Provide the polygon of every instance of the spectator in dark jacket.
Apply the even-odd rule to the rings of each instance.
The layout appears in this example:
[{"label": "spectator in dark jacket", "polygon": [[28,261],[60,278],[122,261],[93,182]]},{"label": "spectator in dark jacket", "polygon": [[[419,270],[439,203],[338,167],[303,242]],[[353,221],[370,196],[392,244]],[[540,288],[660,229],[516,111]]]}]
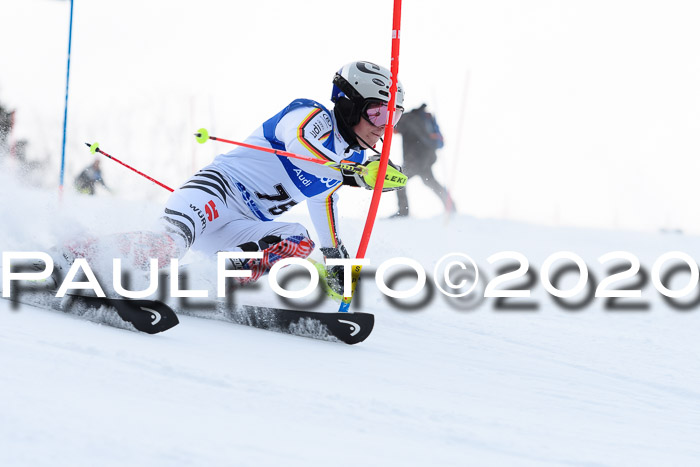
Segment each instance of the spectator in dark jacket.
[{"label": "spectator in dark jacket", "polygon": [[109,189],[106,185],[102,177],[99,160],[96,160],[93,164],[87,167],[79,174],[74,183],[75,187],[78,192],[91,195],[95,195],[95,185],[98,183],[104,187],[105,189],[109,191]]},{"label": "spectator in dark jacket", "polygon": [[[433,190],[443,203],[447,212],[454,212],[455,208],[447,189],[438,183],[432,171],[432,166],[437,160],[436,150],[443,147],[443,138],[435,118],[432,114],[426,111],[426,103],[404,114],[394,130],[402,135],[403,145],[403,171],[408,178],[419,175],[424,184]],[[405,188],[397,191],[399,210],[393,217],[401,217],[409,215],[408,199]]]}]

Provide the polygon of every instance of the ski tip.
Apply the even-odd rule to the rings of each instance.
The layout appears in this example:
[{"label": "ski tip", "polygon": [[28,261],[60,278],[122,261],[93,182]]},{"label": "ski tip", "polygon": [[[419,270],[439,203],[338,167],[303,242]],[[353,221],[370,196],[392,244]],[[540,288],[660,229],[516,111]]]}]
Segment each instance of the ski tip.
[{"label": "ski tip", "polygon": [[93,144],[85,143],[85,144],[89,146],[91,154],[95,154],[99,149],[99,143],[97,142],[91,143]]},{"label": "ski tip", "polygon": [[200,128],[196,133],[194,133],[197,142],[201,144],[203,144],[208,141],[209,137],[208,131],[204,128]]}]

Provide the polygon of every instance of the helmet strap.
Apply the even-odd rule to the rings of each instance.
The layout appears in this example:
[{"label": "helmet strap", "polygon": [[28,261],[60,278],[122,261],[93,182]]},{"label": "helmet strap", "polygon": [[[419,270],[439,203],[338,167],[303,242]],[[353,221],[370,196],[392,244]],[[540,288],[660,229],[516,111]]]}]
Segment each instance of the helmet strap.
[{"label": "helmet strap", "polygon": [[[372,147],[358,135],[356,133],[346,120],[342,109],[338,108],[341,101],[339,100],[333,110],[338,124],[338,128],[341,135],[348,143],[350,147],[356,146],[360,146],[359,141],[363,143],[367,148],[373,151],[377,154],[381,153]],[[352,105],[354,104],[350,103],[348,104]]]},{"label": "helmet strap", "polygon": [[365,141],[363,139],[356,135],[356,136],[367,148],[365,149],[371,150],[378,155],[382,156],[381,155],[381,153],[371,146]]},{"label": "helmet strap", "polygon": [[352,107],[352,103],[349,102],[340,104],[340,100],[333,109],[336,120],[338,124],[338,128],[341,135],[350,146],[354,146],[358,145],[357,136],[348,122],[346,118],[344,109],[339,107],[344,107],[349,104]]}]

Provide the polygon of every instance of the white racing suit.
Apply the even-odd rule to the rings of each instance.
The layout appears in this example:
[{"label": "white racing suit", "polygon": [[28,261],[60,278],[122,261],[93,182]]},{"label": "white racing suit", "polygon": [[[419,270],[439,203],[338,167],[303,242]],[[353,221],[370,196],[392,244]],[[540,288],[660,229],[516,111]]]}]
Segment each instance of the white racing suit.
[{"label": "white racing suit", "polygon": [[[190,248],[211,254],[221,251],[260,251],[283,239],[309,237],[306,228],[298,223],[275,222],[276,218],[296,205],[306,201],[321,247],[338,247],[340,243],[337,228],[337,191],[344,179],[338,169],[243,147],[237,147],[230,152],[217,156],[214,161],[192,177],[170,196],[161,219],[165,230],[175,243],[176,255],[181,257]],[[321,160],[338,162],[345,160],[361,163],[365,162],[365,152],[351,149],[338,130],[334,114],[315,101],[298,99],[268,120],[244,141],[249,144],[281,150]]]}]

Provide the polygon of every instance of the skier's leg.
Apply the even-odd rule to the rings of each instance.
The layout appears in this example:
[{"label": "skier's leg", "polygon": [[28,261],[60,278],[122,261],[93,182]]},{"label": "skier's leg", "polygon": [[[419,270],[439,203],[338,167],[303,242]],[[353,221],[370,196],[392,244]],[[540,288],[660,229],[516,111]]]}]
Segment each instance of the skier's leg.
[{"label": "skier's leg", "polygon": [[194,175],[169,197],[160,220],[161,224],[161,230],[174,241],[177,251],[177,256],[181,257],[191,248],[210,254],[214,254],[221,249],[221,238],[215,234],[227,226],[233,221],[246,218],[246,213],[241,211],[240,204],[235,201],[236,194],[231,190],[229,181],[210,165]]},{"label": "skier's leg", "polygon": [[439,183],[435,178],[431,168],[429,168],[422,173],[421,174],[421,178],[426,186],[428,186],[440,199],[445,207],[446,211],[450,212],[454,212],[455,210],[454,204],[446,188]]},{"label": "skier's leg", "polygon": [[230,251],[263,252],[263,259],[235,260],[230,261],[234,269],[248,269],[252,271],[252,275],[249,279],[241,280],[242,283],[253,282],[259,278],[265,273],[278,261],[284,258],[294,257],[307,258],[314,249],[314,243],[310,238],[307,230],[303,225],[296,223],[272,222],[263,222],[256,219],[240,218],[231,221],[223,228],[207,236],[206,243],[201,246],[207,251]]},{"label": "skier's leg", "polygon": [[396,190],[398,202],[398,212],[393,216],[398,217],[403,217],[409,215],[409,210],[408,199],[406,189],[406,187]]},{"label": "skier's leg", "polygon": [[227,208],[227,201],[230,205],[232,193],[224,187],[225,182],[219,173],[211,171],[201,171],[191,178],[168,199],[159,224],[152,229],[99,236],[88,234],[70,240],[50,249],[49,253],[54,260],[56,277],[55,282],[59,283],[77,258],[85,258],[93,271],[106,279],[111,277],[114,259],[121,259],[123,270],[137,272],[150,270],[150,259],[157,259],[158,269],[169,265],[171,258],[182,258],[190,248],[198,243],[199,239],[227,224],[230,220],[240,216],[239,212]]},{"label": "skier's leg", "polygon": [[[391,216],[392,218],[399,217],[404,217],[409,215],[409,207],[407,193],[407,187],[404,187],[396,191],[397,195],[398,206],[398,210],[395,214]],[[402,169],[408,180],[409,179],[417,174],[415,171],[415,164],[406,164]]]},{"label": "skier's leg", "polygon": [[104,237],[86,236],[72,240],[57,249],[59,263],[68,266],[78,257],[86,258],[90,264],[97,263],[110,272],[112,258],[121,258],[124,268],[147,271],[150,267],[150,259],[157,259],[159,268],[167,266],[172,258],[181,258],[200,237],[223,226],[231,219],[226,206],[227,194],[218,189],[212,187],[211,179],[202,176],[200,172],[192,177],[180,188],[172,193],[166,204],[158,225],[151,230],[147,230],[114,234]]},{"label": "skier's leg", "polygon": [[180,257],[190,248],[212,256],[221,251],[263,251],[263,260],[252,260],[233,266],[253,270],[252,280],[256,280],[278,260],[287,257],[308,257],[314,246],[305,227],[299,223],[264,222],[252,216],[245,203],[238,199],[239,193],[230,190],[230,185],[222,175],[213,168],[207,167],[191,178],[178,190],[171,195],[161,219],[164,232],[172,238]]}]

